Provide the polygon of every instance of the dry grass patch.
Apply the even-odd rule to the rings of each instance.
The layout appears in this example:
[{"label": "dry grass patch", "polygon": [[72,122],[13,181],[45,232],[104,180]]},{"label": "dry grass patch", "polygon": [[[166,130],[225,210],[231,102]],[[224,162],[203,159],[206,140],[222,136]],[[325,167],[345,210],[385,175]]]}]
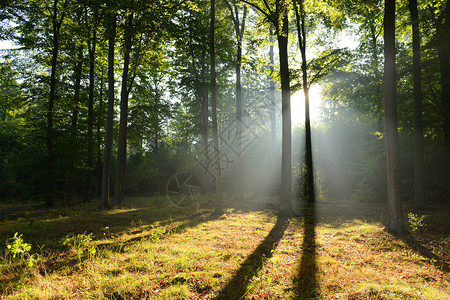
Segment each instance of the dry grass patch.
[{"label": "dry grass patch", "polygon": [[[26,241],[34,244],[31,252],[39,254],[39,259],[34,266],[26,267],[24,258],[13,261],[4,254],[0,267],[0,296],[7,299],[263,299],[448,299],[450,288],[448,274],[428,258],[417,252],[406,242],[385,232],[380,222],[345,216],[339,219],[320,210],[307,210],[302,212],[303,217],[288,219],[278,218],[271,210],[236,212],[232,210],[221,216],[213,216],[210,209],[194,212],[177,211],[152,199],[141,199],[126,209],[105,211],[75,211],[49,219],[48,213],[35,220],[39,224],[49,223],[46,239],[53,243],[37,251],[36,241],[41,241],[34,225],[26,227],[27,219],[3,222],[1,236],[11,232],[11,226],[18,225]],[[81,258],[77,259],[77,249],[61,246],[58,241],[64,235],[56,229],[65,225],[73,226],[84,223],[74,234],[93,233]]]}]

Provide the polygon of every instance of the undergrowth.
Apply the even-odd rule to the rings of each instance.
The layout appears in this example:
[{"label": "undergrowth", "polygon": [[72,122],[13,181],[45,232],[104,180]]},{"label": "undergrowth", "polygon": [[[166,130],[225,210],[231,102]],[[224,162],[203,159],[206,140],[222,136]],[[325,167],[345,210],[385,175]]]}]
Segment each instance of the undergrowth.
[{"label": "undergrowth", "polygon": [[[190,299],[448,299],[450,290],[449,276],[444,266],[448,264],[448,237],[429,242],[436,246],[430,250],[434,256],[429,256],[417,250],[409,240],[393,236],[383,230],[383,224],[375,218],[366,218],[359,215],[341,213],[332,205],[318,203],[316,208],[300,211],[299,217],[288,219],[279,218],[272,210],[242,210],[231,202],[224,215],[214,215],[206,199],[201,203],[202,210],[179,210],[165,205],[164,199],[129,198],[124,208],[105,211],[95,210],[94,205],[25,213],[16,220],[0,223],[0,236],[6,243],[0,257],[0,298],[9,299]],[[437,238],[437,231],[432,231],[434,225],[429,223],[421,237]],[[26,262],[35,257],[32,265]],[[422,222],[435,220],[431,217]]]}]

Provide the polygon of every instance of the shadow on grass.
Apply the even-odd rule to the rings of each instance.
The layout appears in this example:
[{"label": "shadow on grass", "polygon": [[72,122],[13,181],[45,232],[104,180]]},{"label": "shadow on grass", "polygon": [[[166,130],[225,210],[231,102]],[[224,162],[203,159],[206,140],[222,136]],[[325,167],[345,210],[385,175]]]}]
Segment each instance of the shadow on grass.
[{"label": "shadow on grass", "polygon": [[158,227],[167,225],[173,222],[180,222],[190,223],[196,219],[198,214],[192,216],[193,212],[189,210],[185,211],[168,206],[160,208],[159,203],[151,204],[142,207],[136,208],[131,207],[123,209],[105,210],[99,210],[95,208],[95,204],[88,206],[79,206],[69,209],[63,207],[45,211],[37,215],[30,213],[24,214],[23,218],[14,221],[0,222],[0,240],[5,240],[11,237],[16,231],[23,235],[26,242],[41,245],[45,245],[45,250],[56,251],[61,251],[60,239],[69,234],[93,233],[95,239],[103,237],[106,232],[111,235],[115,235],[132,231],[133,234],[157,224]]},{"label": "shadow on grass", "polygon": [[314,203],[308,203],[304,206],[302,214],[304,218],[303,222],[304,236],[302,247],[302,254],[297,275],[294,279],[294,283],[295,287],[294,291],[296,296],[295,299],[318,299],[319,285],[317,278],[316,247],[316,235],[315,231],[316,225],[316,209]]},{"label": "shadow on grass", "polygon": [[274,226],[267,236],[252,253],[247,258],[241,265],[239,269],[227,284],[219,293],[216,299],[242,299],[248,291],[248,286],[252,278],[256,275],[263,266],[266,260],[270,258],[273,255],[273,251],[277,246],[289,224],[289,219],[285,218],[279,217]]},{"label": "shadow on grass", "polygon": [[[185,232],[187,229],[195,227],[203,223],[219,219],[221,216],[212,212],[204,213],[199,212],[199,213],[184,218],[185,222],[175,227],[170,228],[167,230],[160,233],[156,232],[150,232],[147,234],[137,237],[129,239],[120,243],[120,245],[124,245],[157,237],[158,239],[163,238],[171,234],[179,234]],[[100,244],[96,246],[100,247],[104,246],[108,247],[113,246],[119,243],[106,243],[104,244]],[[162,225],[168,225],[170,221],[168,221],[161,224]]]},{"label": "shadow on grass", "polygon": [[429,249],[426,247],[418,240],[408,232],[406,232],[406,233],[400,236],[395,236],[401,238],[412,250],[426,258],[433,264],[436,268],[448,273],[449,271],[450,273],[450,265],[443,259],[434,253]]}]

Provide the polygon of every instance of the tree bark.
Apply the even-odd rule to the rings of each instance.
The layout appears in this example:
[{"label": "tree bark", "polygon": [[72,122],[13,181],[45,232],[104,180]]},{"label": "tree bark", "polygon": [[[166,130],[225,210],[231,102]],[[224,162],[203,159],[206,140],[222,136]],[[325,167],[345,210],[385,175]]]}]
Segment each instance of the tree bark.
[{"label": "tree bark", "polygon": [[385,110],[386,132],[387,175],[387,186],[388,230],[397,233],[403,233],[403,226],[402,207],[401,194],[400,165],[399,142],[397,124],[396,82],[395,35],[395,0],[385,0],[384,29],[384,53],[385,57],[384,72],[384,92]]},{"label": "tree bark", "polygon": [[104,209],[106,208],[110,208],[109,185],[111,153],[112,147],[112,133],[113,129],[114,107],[114,50],[115,46],[116,24],[116,19],[117,17],[115,13],[112,17],[110,29],[109,33],[108,46],[108,103],[107,122],[105,138],[104,159],[103,165],[102,184],[102,190],[101,194],[100,207]]},{"label": "tree bark", "polygon": [[222,214],[222,175],[220,159],[220,151],[218,131],[217,109],[216,90],[216,82],[215,59],[215,0],[211,0],[211,10],[210,33],[210,48],[211,70],[211,94],[212,116],[212,126],[214,143],[214,147],[216,162],[217,171],[216,176],[216,203],[215,214]]},{"label": "tree bark", "polygon": [[239,17],[239,13],[237,5],[235,3],[232,7],[227,0],[226,3],[230,11],[230,14],[234,24],[237,45],[236,62],[235,68],[236,74],[236,145],[235,144],[237,156],[236,167],[236,198],[238,201],[243,200],[242,179],[242,162],[241,155],[242,149],[241,145],[242,141],[242,92],[241,78],[242,56],[242,42],[245,29],[245,22],[247,14],[247,8],[245,5],[243,10],[242,22],[240,22]]},{"label": "tree bark", "polygon": [[424,194],[424,147],[423,120],[422,116],[423,110],[423,105],[421,80],[421,65],[420,42],[419,20],[418,17],[417,0],[409,0],[409,8],[411,17],[412,29],[413,62],[414,106],[414,120],[415,136],[414,181],[414,197],[416,205],[420,208],[424,208],[426,204]]},{"label": "tree bark", "polygon": [[117,164],[115,182],[114,201],[114,205],[122,205],[123,199],[123,180],[125,171],[126,159],[126,143],[128,108],[128,103],[129,89],[128,84],[129,70],[130,56],[132,45],[132,36],[133,14],[132,11],[128,17],[125,31],[124,44],[124,57],[122,79],[120,110],[120,115],[119,134],[118,145]]},{"label": "tree bark", "polygon": [[97,147],[97,151],[96,174],[96,196],[101,196],[101,186],[102,176],[101,145],[102,140],[101,135],[101,126],[102,122],[103,104],[103,71],[100,77],[100,83],[99,104],[97,117],[96,124],[96,129]]},{"label": "tree bark", "polygon": [[279,14],[279,22],[282,22],[276,26],[279,51],[282,98],[282,152],[281,175],[281,214],[289,217],[292,213],[292,194],[291,153],[291,118],[290,95],[290,84],[288,58],[288,17],[284,1],[279,0],[276,3]]},{"label": "tree bark", "polygon": [[274,150],[275,149],[276,143],[276,132],[277,128],[276,123],[276,110],[275,89],[276,89],[275,82],[273,79],[274,71],[274,54],[273,37],[272,30],[271,30],[269,38],[270,43],[271,43],[269,47],[269,54],[270,64],[269,69],[270,73],[269,80],[269,88],[270,110],[271,133],[272,142],[272,146]]},{"label": "tree bark", "polygon": [[88,109],[88,150],[87,165],[88,169],[86,183],[86,194],[83,202],[91,202],[92,194],[92,176],[94,167],[93,156],[93,136],[94,116],[93,112],[94,102],[95,66],[96,37],[96,29],[94,26],[92,37],[92,44],[88,42],[89,48],[89,57],[90,61],[89,66],[89,86]]},{"label": "tree bark", "polygon": [[438,35],[440,40],[439,45],[438,53],[440,65],[441,81],[441,95],[443,112],[444,122],[444,141],[445,155],[447,158],[447,170],[450,176],[450,105],[450,49],[449,45],[450,33],[450,3],[446,0],[445,10],[442,14],[442,19],[438,27]]},{"label": "tree bark", "polygon": [[65,14],[64,10],[59,19],[58,16],[58,0],[54,0],[53,4],[52,27],[53,34],[52,45],[51,73],[50,80],[50,89],[47,113],[47,126],[46,137],[47,159],[47,191],[48,193],[46,201],[46,205],[50,206],[53,205],[56,191],[56,185],[54,175],[54,155],[53,151],[54,141],[54,137],[53,118],[56,95],[56,75],[59,45],[60,30]]},{"label": "tree bark", "polygon": [[69,144],[71,144],[70,155],[69,168],[66,180],[65,194],[64,198],[66,203],[71,202],[75,193],[75,185],[76,177],[74,173],[75,163],[75,159],[78,148],[77,137],[77,130],[79,107],[80,96],[81,82],[82,69],[83,61],[83,51],[82,47],[79,47],[77,61],[75,65],[74,72],[74,82],[75,80],[74,88],[73,109],[71,121],[70,138]]}]

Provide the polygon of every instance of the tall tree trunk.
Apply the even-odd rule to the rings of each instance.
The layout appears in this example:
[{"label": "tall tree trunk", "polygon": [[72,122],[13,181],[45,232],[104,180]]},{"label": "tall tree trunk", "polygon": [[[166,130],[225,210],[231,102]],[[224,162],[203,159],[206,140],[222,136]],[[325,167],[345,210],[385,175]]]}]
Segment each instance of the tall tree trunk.
[{"label": "tall tree trunk", "polygon": [[385,61],[384,68],[384,92],[385,110],[386,132],[387,176],[387,184],[388,230],[398,233],[403,233],[403,225],[401,191],[400,166],[399,141],[397,127],[396,83],[395,34],[395,0],[385,0],[384,29],[384,39],[385,43],[384,48]]},{"label": "tall tree trunk", "polygon": [[103,165],[102,184],[102,190],[101,194],[100,207],[104,209],[110,207],[109,187],[110,167],[112,144],[113,118],[114,120],[114,50],[115,46],[116,24],[117,15],[115,13],[112,17],[111,24],[109,32],[108,47],[108,103],[107,122],[105,138],[104,157]]},{"label": "tall tree trunk", "polygon": [[90,202],[92,197],[92,176],[94,167],[93,156],[93,136],[94,116],[93,112],[94,106],[94,96],[95,64],[96,38],[96,30],[95,25],[93,29],[92,39],[92,43],[93,44],[89,43],[89,56],[90,60],[89,69],[89,88],[88,111],[88,153],[87,164],[88,170],[86,182],[86,193],[85,197],[84,202]]},{"label": "tall tree trunk", "polygon": [[211,10],[210,33],[210,48],[211,70],[211,94],[212,116],[212,125],[214,144],[217,171],[216,176],[216,205],[215,212],[218,214],[222,214],[222,175],[220,159],[220,151],[218,131],[217,109],[216,90],[216,82],[215,59],[215,0],[211,0]]},{"label": "tall tree trunk", "polygon": [[[210,164],[209,133],[208,125],[209,121],[208,98],[208,89],[206,81],[207,73],[207,67],[205,61],[202,60],[201,65],[201,85],[199,93],[200,97],[202,113],[202,126],[203,142],[205,157],[204,156],[205,161],[204,164],[206,173],[209,173]],[[202,58],[206,57],[206,52],[204,47],[202,50]],[[207,191],[211,191],[209,185],[205,187]]]},{"label": "tall tree trunk", "polygon": [[130,56],[132,45],[132,35],[133,15],[132,11],[128,17],[125,31],[124,44],[124,58],[122,78],[120,109],[120,115],[119,134],[118,145],[117,164],[115,181],[114,202],[115,205],[121,205],[123,201],[123,180],[125,171],[126,159],[126,141],[128,109],[129,83],[128,85],[129,70]]},{"label": "tall tree trunk", "polygon": [[278,0],[276,3],[278,12],[280,12],[279,21],[276,27],[279,51],[282,98],[282,151],[281,174],[281,214],[289,217],[292,213],[292,174],[291,167],[291,118],[290,95],[290,84],[288,58],[288,16],[284,1]]},{"label": "tall tree trunk", "polygon": [[423,120],[422,116],[423,110],[422,100],[421,73],[420,35],[417,4],[417,0],[409,0],[409,4],[408,4],[411,16],[412,30],[413,62],[414,102],[414,116],[415,121],[414,125],[415,129],[415,148],[414,181],[414,196],[416,205],[421,208],[425,207],[424,186],[424,148],[423,125]]},{"label": "tall tree trunk", "polygon": [[444,137],[445,155],[447,158],[447,171],[449,171],[450,165],[450,49],[449,45],[450,33],[450,5],[449,1],[445,1],[445,10],[442,14],[442,20],[438,27],[438,33],[440,41],[439,45],[438,54],[440,63],[441,83],[441,93],[444,122]]},{"label": "tall tree trunk", "polygon": [[241,78],[242,56],[242,44],[245,28],[245,22],[247,14],[247,8],[245,5],[242,17],[242,21],[239,20],[239,14],[238,7],[234,2],[233,7],[227,0],[226,3],[230,11],[230,14],[234,24],[237,45],[236,62],[235,68],[236,72],[236,142],[235,149],[237,154],[236,169],[236,200],[243,200],[242,179],[242,162],[241,155],[242,149],[241,145],[242,141],[242,92]]},{"label": "tall tree trunk", "polygon": [[96,196],[101,196],[101,188],[102,172],[101,149],[101,139],[102,141],[101,134],[102,115],[103,111],[103,71],[100,77],[100,84],[99,103],[96,126],[97,148],[97,152],[96,173],[97,171],[96,178]]},{"label": "tall tree trunk", "polygon": [[70,136],[70,140],[69,142],[72,146],[70,150],[69,168],[66,180],[65,193],[65,202],[67,203],[71,202],[75,193],[75,184],[76,178],[74,170],[75,166],[75,159],[78,148],[77,137],[77,130],[79,107],[80,96],[81,82],[82,69],[83,61],[83,48],[80,46],[78,50],[78,55],[74,70],[74,82],[75,80],[74,89],[73,108],[71,124]]},{"label": "tall tree trunk", "polygon": [[273,34],[271,28],[269,39],[270,44],[269,49],[269,54],[270,64],[269,69],[270,73],[269,78],[269,88],[270,110],[271,133],[271,135],[273,150],[276,145],[276,132],[277,128],[276,121],[276,107],[275,90],[276,88],[274,78],[273,79],[274,73],[274,57]]},{"label": "tall tree trunk", "polygon": [[442,108],[441,112],[443,119],[444,149],[442,165],[444,165],[444,174],[443,178],[445,178],[443,182],[444,190],[444,197],[450,197],[450,185],[448,185],[446,179],[450,177],[450,49],[448,45],[448,42],[450,38],[450,3],[447,1],[442,2],[438,12],[437,7],[431,6],[432,15],[436,30],[436,35],[438,40],[437,47],[436,46],[439,61],[440,75]]},{"label": "tall tree trunk", "polygon": [[64,10],[59,19],[58,16],[58,0],[54,0],[53,4],[52,29],[53,33],[52,46],[51,72],[50,81],[50,89],[47,113],[47,126],[46,137],[47,159],[47,189],[48,195],[46,201],[46,205],[50,206],[53,205],[56,189],[56,184],[54,176],[54,150],[53,146],[55,135],[54,137],[53,118],[56,95],[56,74],[59,44],[60,30],[65,14]]},{"label": "tall tree trunk", "polygon": [[305,17],[304,13],[303,0],[299,0],[295,7],[297,30],[299,43],[299,47],[301,52],[302,59],[302,63],[301,67],[302,71],[302,82],[304,94],[305,102],[305,135],[306,141],[305,145],[306,155],[306,185],[307,190],[305,194],[309,202],[314,202],[315,198],[314,175],[313,170],[312,147],[311,135],[310,114],[309,92],[309,88],[307,78],[306,44]]}]

